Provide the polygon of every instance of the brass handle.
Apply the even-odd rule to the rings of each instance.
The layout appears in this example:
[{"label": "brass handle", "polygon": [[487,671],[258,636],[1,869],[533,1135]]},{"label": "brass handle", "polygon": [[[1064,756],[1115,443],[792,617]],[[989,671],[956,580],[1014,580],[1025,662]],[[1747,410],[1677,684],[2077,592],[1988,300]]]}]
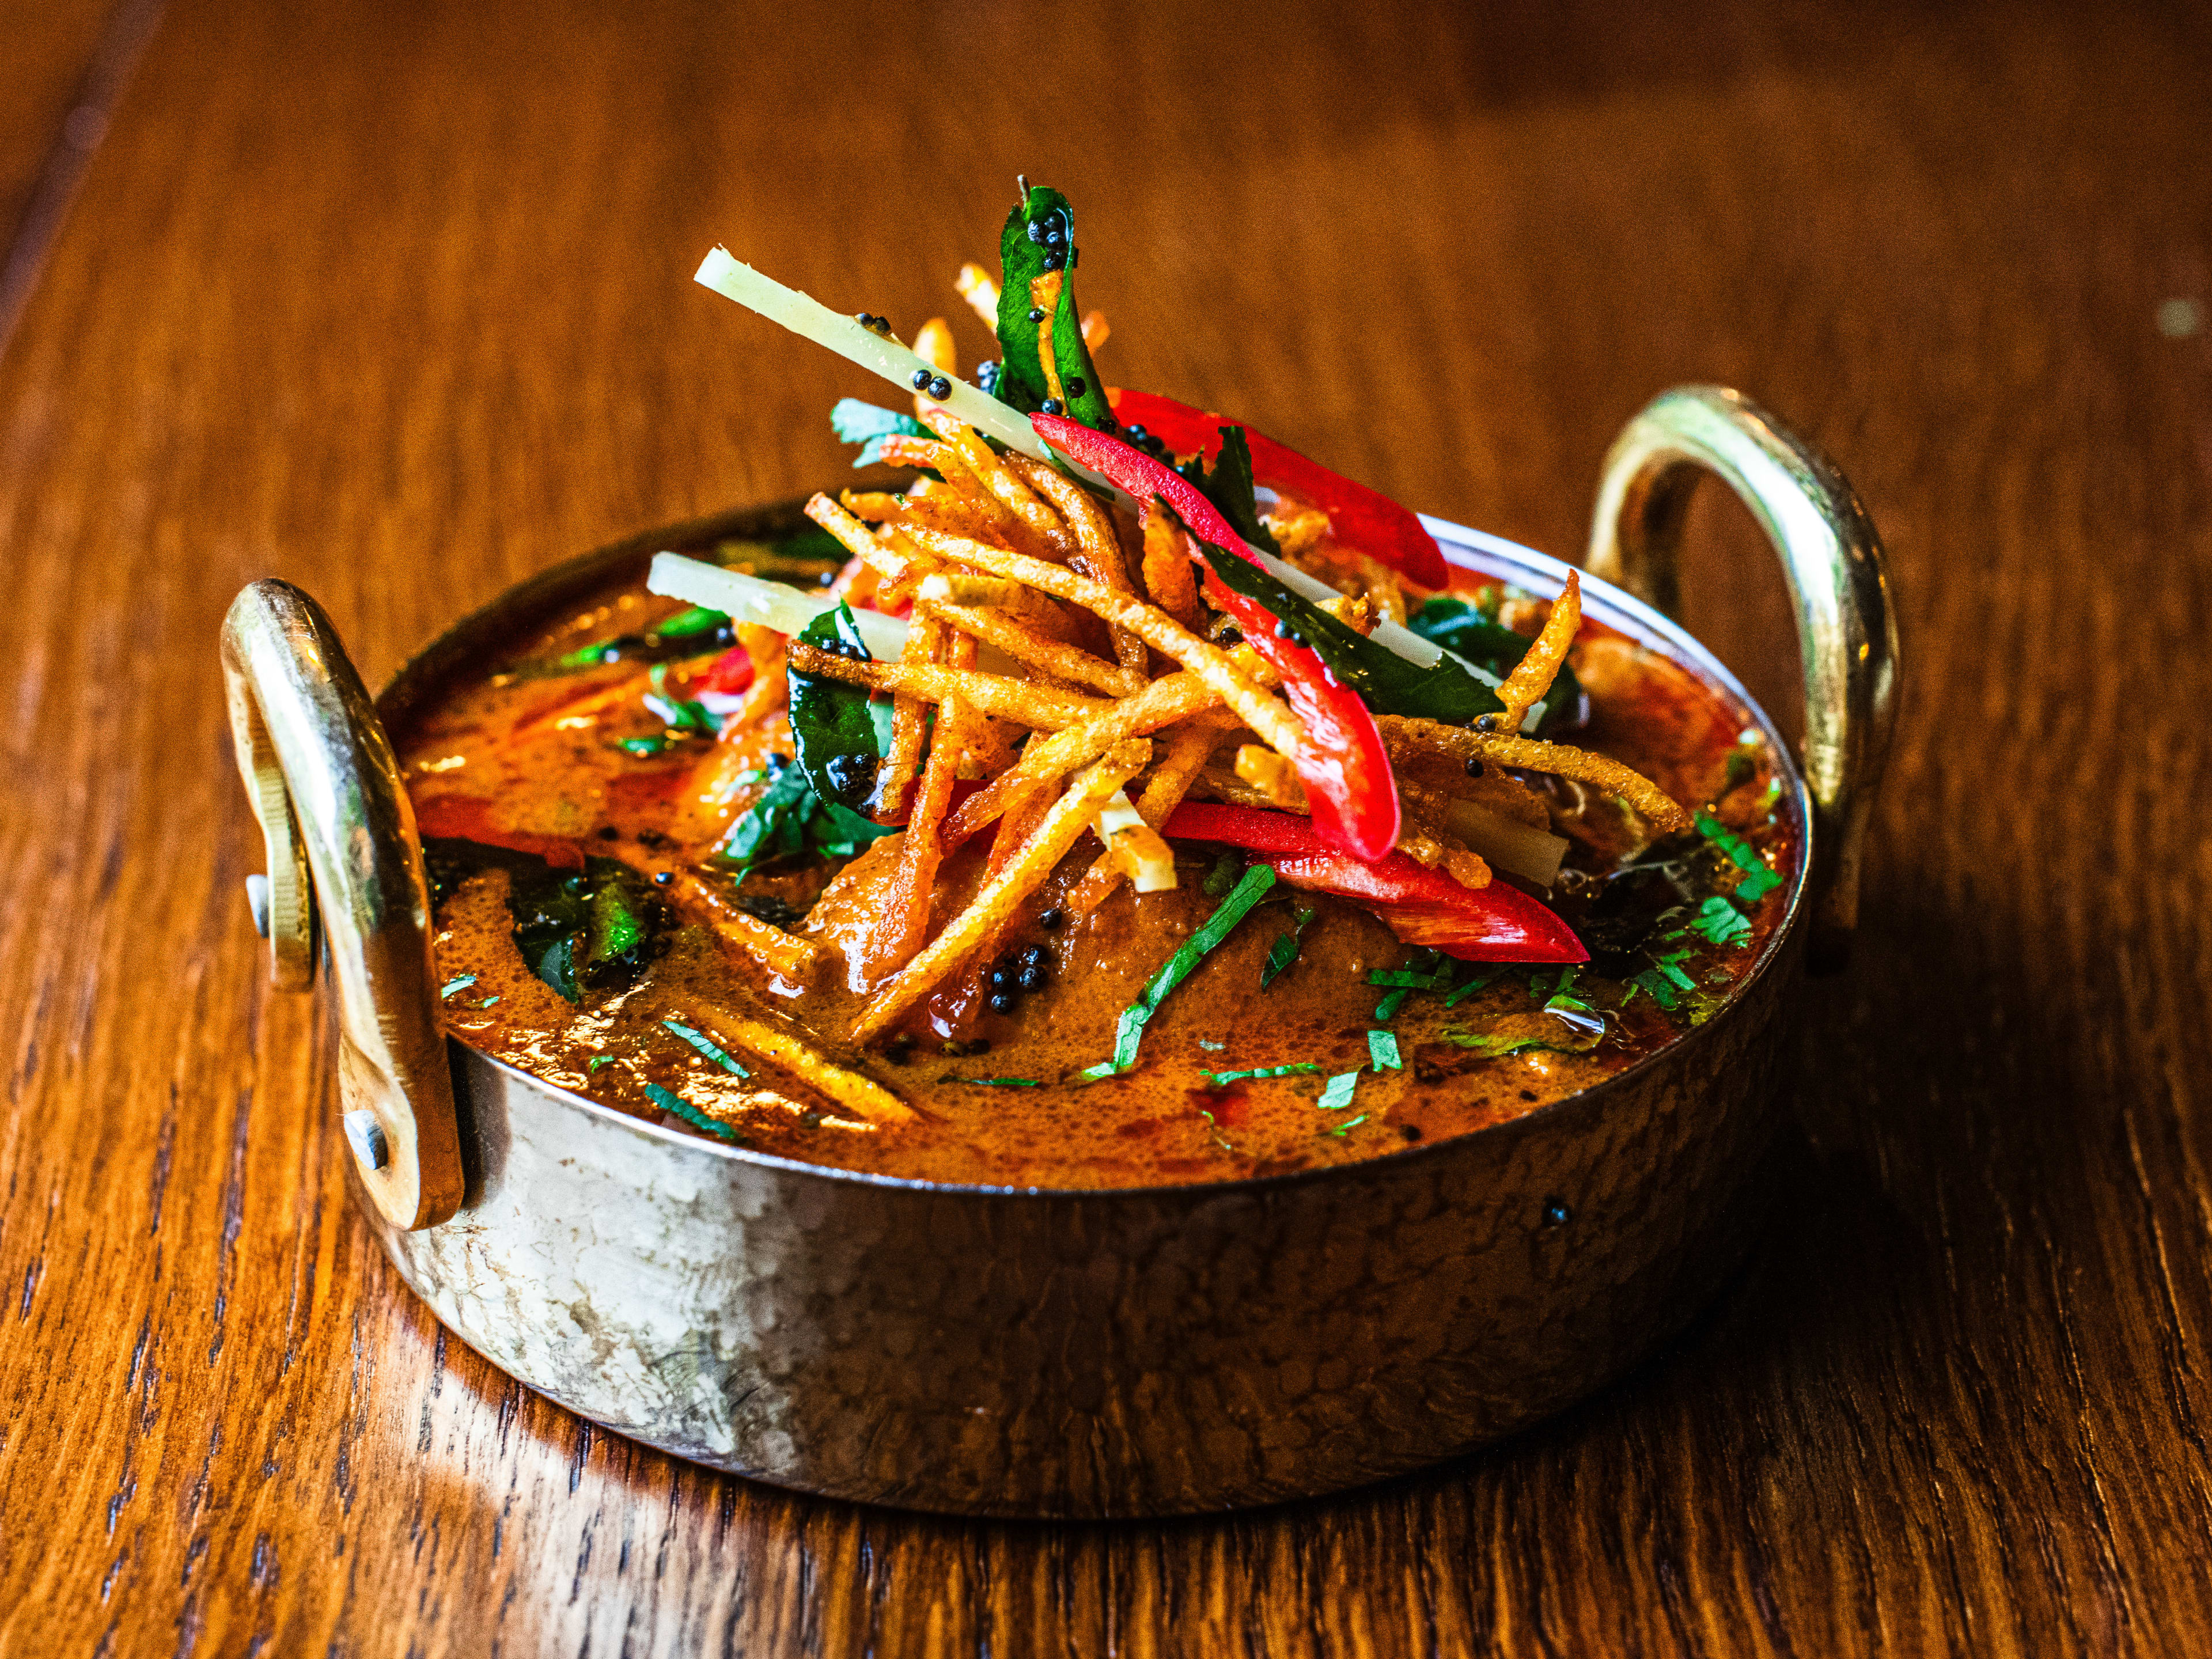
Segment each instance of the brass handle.
[{"label": "brass handle", "polygon": [[1797,615],[1806,690],[1802,768],[1814,805],[1808,896],[1812,906],[1811,970],[1823,973],[1843,965],[1856,922],[1862,842],[1893,735],[1899,650],[1879,536],[1847,479],[1823,454],[1738,392],[1698,385],[1673,388],[1656,398],[1626,425],[1604,460],[1586,566],[1590,574],[1623,586],[1671,617],[1679,605],[1678,553],[1688,501],[1702,470],[1723,479],[1752,512],[1778,553]]},{"label": "brass handle", "polygon": [[273,982],[283,989],[309,989],[315,975],[319,945],[337,1000],[340,1083],[346,1134],[363,1182],[382,1215],[402,1229],[430,1226],[452,1217],[462,1199],[463,1180],[446,1046],[438,1016],[428,896],[411,808],[388,737],[326,614],[306,592],[279,580],[251,583],[234,602],[222,626],[221,652],[235,750],[269,854],[266,899],[256,898],[257,923],[266,921]]}]

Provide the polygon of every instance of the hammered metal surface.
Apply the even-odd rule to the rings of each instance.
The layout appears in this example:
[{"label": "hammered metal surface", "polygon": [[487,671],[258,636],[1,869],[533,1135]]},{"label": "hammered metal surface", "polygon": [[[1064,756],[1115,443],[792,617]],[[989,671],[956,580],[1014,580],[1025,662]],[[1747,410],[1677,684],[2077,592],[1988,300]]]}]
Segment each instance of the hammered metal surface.
[{"label": "hammered metal surface", "polygon": [[[1766,960],[1722,1014],[1658,1055],[1593,1091],[1480,1133],[1322,1173],[1207,1186],[1073,1194],[933,1188],[764,1159],[626,1118],[453,1044],[468,1192],[453,1222],[416,1232],[378,1224],[386,1253],[445,1324],[501,1368],[599,1424],[715,1468],[841,1498],[963,1513],[1078,1517],[1195,1512],[1309,1496],[1400,1474],[1511,1432],[1601,1387],[1686,1321],[1739,1259],[1760,1211],[1772,1139],[1778,1030],[1799,975],[1802,904],[1793,908]],[[444,674],[661,546],[781,530],[788,509],[769,509],[653,533],[550,571],[461,623],[404,671],[379,703],[395,721]],[[1680,630],[1622,596],[1592,591],[1590,611],[1728,679]]]},{"label": "hammered metal surface", "polygon": [[459,1217],[421,1232],[380,1226],[385,1249],[442,1322],[496,1364],[595,1422],[716,1468],[844,1498],[960,1512],[1066,1516],[1162,1514],[1258,1504],[1363,1484],[1472,1448],[1553,1412],[1614,1376],[1688,1318],[1742,1252],[1772,1138],[1776,1023],[1796,974],[1794,937],[1726,1016],[1632,1073],[1511,1125],[1327,1174],[1207,1187],[1041,1194],[923,1188],[741,1158],[577,1102],[468,1050],[456,1069],[472,1181]]}]

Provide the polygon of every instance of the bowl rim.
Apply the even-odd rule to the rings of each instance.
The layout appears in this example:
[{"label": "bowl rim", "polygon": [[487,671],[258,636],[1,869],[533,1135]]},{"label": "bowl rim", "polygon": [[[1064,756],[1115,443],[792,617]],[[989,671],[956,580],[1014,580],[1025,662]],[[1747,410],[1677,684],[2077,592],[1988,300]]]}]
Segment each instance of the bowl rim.
[{"label": "bowl rim", "polygon": [[[1708,1020],[1599,1082],[1498,1123],[1338,1164],[1231,1179],[1094,1188],[946,1182],[810,1163],[680,1133],[590,1099],[445,1033],[448,1044],[542,1097],[680,1152],[784,1175],[914,1195],[1105,1203],[1192,1203],[1270,1193],[1374,1171],[1398,1172],[1414,1163],[1464,1152],[1474,1142],[1528,1131],[1570,1110],[1601,1109],[1607,1096],[1625,1091],[1662,1066],[1675,1064],[1749,1001],[1753,988],[1773,971],[1802,921],[1815,825],[1810,794],[1798,760],[1772,718],[1724,665],[1682,626],[1631,593],[1562,560],[1501,537],[1425,514],[1419,515],[1453,568],[1507,579],[1532,574],[1544,591],[1557,591],[1572,569],[1581,575],[1583,613],[1659,653],[1735,699],[1778,758],[1796,831],[1796,866],[1788,880],[1785,914],[1725,1003]],[[796,514],[801,497],[730,511],[653,529],[561,562],[503,590],[457,621],[405,661],[374,697],[379,715],[388,723],[408,710],[459,646],[534,599],[548,607],[621,567],[664,548],[736,537]]]}]

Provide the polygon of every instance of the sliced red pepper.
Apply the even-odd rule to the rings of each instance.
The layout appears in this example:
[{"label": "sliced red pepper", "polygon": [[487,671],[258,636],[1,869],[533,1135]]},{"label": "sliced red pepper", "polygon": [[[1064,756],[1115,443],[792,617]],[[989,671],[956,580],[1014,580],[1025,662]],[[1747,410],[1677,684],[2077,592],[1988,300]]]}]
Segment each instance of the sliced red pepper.
[{"label": "sliced red pepper", "polygon": [[1589,951],[1563,920],[1540,902],[1501,881],[1472,890],[1396,851],[1377,860],[1357,861],[1328,848],[1308,820],[1289,813],[1202,803],[1185,803],[1171,814],[1161,830],[1167,837],[1213,842],[1256,853],[1288,884],[1352,899],[1373,910],[1402,940],[1467,960],[1559,963],[1587,962]]},{"label": "sliced red pepper", "polygon": [[1438,546],[1413,513],[1376,490],[1337,474],[1242,422],[1200,410],[1156,393],[1109,387],[1109,398],[1122,424],[1140,426],[1178,453],[1203,453],[1211,463],[1221,447],[1220,427],[1242,425],[1251,451],[1255,483],[1296,494],[1326,513],[1337,538],[1372,556],[1424,588],[1440,590],[1449,585],[1449,570]]},{"label": "sliced red pepper", "polygon": [[[1249,641],[1283,678],[1285,696],[1305,727],[1306,741],[1291,758],[1308,793],[1316,830],[1324,842],[1361,860],[1381,858],[1394,847],[1401,829],[1401,805],[1388,757],[1372,715],[1357,693],[1339,681],[1315,652],[1277,635],[1277,619],[1261,605],[1217,585],[1219,606],[1233,617]],[[1159,461],[1115,437],[1093,430],[1066,416],[1033,416],[1037,432],[1077,462],[1107,478],[1140,502],[1162,497],[1200,539],[1249,560],[1252,556],[1233,528],[1196,488]]]},{"label": "sliced red pepper", "polygon": [[727,696],[737,695],[749,689],[756,678],[756,666],[744,645],[735,645],[716,659],[692,684],[694,692],[709,692]]}]

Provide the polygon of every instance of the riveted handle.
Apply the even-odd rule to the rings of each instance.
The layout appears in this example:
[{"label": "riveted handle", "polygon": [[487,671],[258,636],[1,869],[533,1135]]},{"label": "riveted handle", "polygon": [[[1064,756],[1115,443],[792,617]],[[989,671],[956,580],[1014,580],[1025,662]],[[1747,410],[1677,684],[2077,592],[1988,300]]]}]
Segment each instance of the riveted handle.
[{"label": "riveted handle", "polygon": [[1707,471],[1726,482],[1759,522],[1779,556],[1797,616],[1805,683],[1806,727],[1802,763],[1814,807],[1808,892],[1812,908],[1811,969],[1828,972],[1843,965],[1856,923],[1862,842],[1894,726],[1898,647],[1880,538],[1847,479],[1823,454],[1739,392],[1720,386],[1691,386],[1664,392],[1629,422],[1607,453],[1595,504],[1587,568],[1674,617],[1679,600],[1678,554],[1691,492]]},{"label": "riveted handle", "polygon": [[235,599],[223,623],[221,648],[234,747],[269,857],[266,899],[256,898],[257,924],[266,919],[273,982],[285,989],[309,988],[319,951],[337,1000],[343,1126],[365,1186],[384,1217],[401,1228],[429,1227],[453,1216],[464,1188],[446,1046],[439,1020],[428,900],[415,822],[395,756],[369,696],[325,611],[304,592],[279,580],[251,583]]}]

